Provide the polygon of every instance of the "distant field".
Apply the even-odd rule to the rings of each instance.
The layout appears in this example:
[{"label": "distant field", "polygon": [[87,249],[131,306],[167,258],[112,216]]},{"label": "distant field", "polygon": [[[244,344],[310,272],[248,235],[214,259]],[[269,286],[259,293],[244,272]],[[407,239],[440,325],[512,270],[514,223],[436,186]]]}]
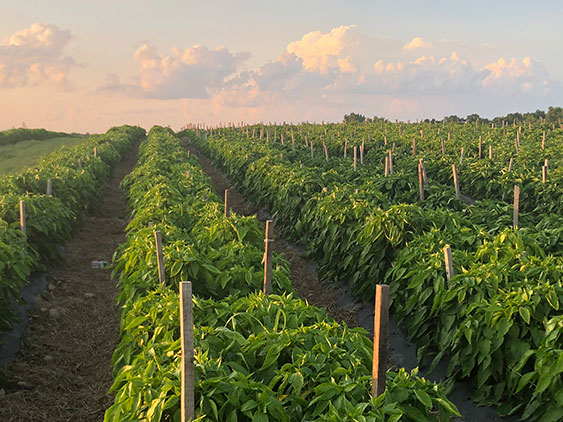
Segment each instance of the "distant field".
[{"label": "distant field", "polygon": [[17,144],[0,146],[0,175],[6,175],[33,166],[38,163],[41,157],[54,151],[65,145],[77,145],[87,140],[89,136],[78,136],[76,137],[61,137],[44,140],[30,140],[18,142]]}]

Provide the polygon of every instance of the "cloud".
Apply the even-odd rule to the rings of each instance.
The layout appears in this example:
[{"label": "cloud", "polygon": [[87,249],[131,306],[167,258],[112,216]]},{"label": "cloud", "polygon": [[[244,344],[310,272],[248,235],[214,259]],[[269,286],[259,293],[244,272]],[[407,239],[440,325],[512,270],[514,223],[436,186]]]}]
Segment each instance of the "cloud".
[{"label": "cloud", "polygon": [[173,48],[169,55],[160,55],[155,47],[146,44],[137,49],[133,57],[139,65],[138,74],[125,84],[115,75],[108,75],[103,90],[124,93],[130,96],[167,100],[182,99],[182,113],[192,119],[216,121],[237,115],[236,120],[327,120],[353,110],[371,115],[376,114],[394,118],[417,117],[430,113],[445,115],[467,110],[467,114],[483,109],[490,110],[493,104],[522,104],[528,99],[544,101],[555,96],[558,89],[543,66],[530,58],[505,60],[497,57],[475,65],[464,52],[473,47],[446,40],[427,41],[415,36],[407,45],[399,41],[366,37],[356,26],[339,26],[327,32],[315,31],[307,33],[298,40],[290,42],[280,56],[253,70],[240,71],[240,65],[249,57],[248,53],[232,53],[225,47],[210,49],[204,46],[195,46],[187,49]]},{"label": "cloud", "polygon": [[483,79],[482,83],[484,87],[498,93],[525,93],[535,95],[540,95],[549,93],[552,83],[546,69],[538,62],[533,60],[529,57],[525,57],[521,62],[513,58],[509,62],[503,58],[498,59],[497,61],[484,66],[484,69],[489,72],[488,76]]},{"label": "cloud", "polygon": [[422,38],[418,37],[414,37],[410,42],[404,45],[402,49],[404,50],[425,49],[432,48],[432,43],[427,42],[422,39]]},{"label": "cloud", "polygon": [[[345,54],[347,50],[357,45],[360,41],[360,36],[355,25],[335,27],[329,32],[324,34],[319,30],[307,33],[298,41],[294,41],[287,45],[286,49],[288,53],[292,53],[302,60],[306,70],[322,73],[326,73],[332,68],[341,68],[339,61],[345,60],[349,63],[352,59]],[[354,68],[347,64],[344,71],[350,71]]]},{"label": "cloud", "polygon": [[110,74],[106,79],[106,83],[101,89],[106,91],[123,92],[128,94],[151,98],[168,99],[193,98],[208,98],[214,93],[222,89],[228,78],[236,74],[238,65],[250,57],[249,53],[243,53],[231,54],[227,48],[219,47],[212,50],[205,46],[197,45],[187,49],[172,48],[170,55],[161,55],[154,46],[144,44],[135,51],[134,59],[140,66],[139,74],[129,83],[122,83],[116,75]]},{"label": "cloud", "polygon": [[53,82],[61,89],[70,89],[69,74],[72,68],[78,65],[72,57],[65,55],[64,51],[72,37],[70,31],[59,29],[57,26],[45,23],[35,23],[28,28],[4,38],[0,44],[0,88],[16,88],[31,85],[38,85],[48,81]]}]

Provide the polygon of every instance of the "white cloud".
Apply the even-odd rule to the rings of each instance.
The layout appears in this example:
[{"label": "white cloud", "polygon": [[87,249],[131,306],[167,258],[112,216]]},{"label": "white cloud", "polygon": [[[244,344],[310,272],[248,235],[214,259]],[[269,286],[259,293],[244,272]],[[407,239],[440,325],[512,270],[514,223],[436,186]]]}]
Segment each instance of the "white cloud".
[{"label": "white cloud", "polygon": [[[340,68],[339,60],[347,60],[346,50],[355,46],[360,42],[360,37],[355,25],[335,27],[329,33],[323,33],[319,30],[307,33],[298,41],[291,42],[286,48],[288,53],[293,53],[302,60],[305,69],[322,73],[326,73],[332,68]],[[349,66],[345,69],[351,69]]]},{"label": "white cloud", "polygon": [[513,58],[507,62],[503,57],[483,67],[489,72],[487,77],[483,79],[482,83],[485,88],[492,90],[498,93],[527,93],[536,95],[547,94],[552,84],[548,74],[544,67],[538,62],[533,60],[529,57],[525,57],[521,62]]},{"label": "white cloud", "polygon": [[60,88],[69,89],[69,78],[70,69],[78,65],[72,57],[65,55],[64,51],[72,37],[69,31],[60,29],[54,25],[43,23],[35,23],[28,28],[4,38],[0,44],[0,88],[16,88],[31,85],[37,85],[47,81],[53,82]]},{"label": "white cloud", "polygon": [[187,49],[173,48],[170,55],[160,55],[155,47],[145,44],[136,50],[134,58],[140,65],[139,75],[128,83],[121,83],[117,75],[109,74],[101,90],[120,91],[130,94],[152,98],[168,99],[191,98],[207,98],[222,88],[229,77],[236,74],[238,65],[250,57],[248,53],[231,54],[228,49],[222,46],[211,50],[205,46],[197,45]]},{"label": "white cloud", "polygon": [[414,37],[411,41],[403,46],[403,50],[425,49],[431,48],[433,47],[432,43],[427,42],[422,39],[422,38],[418,37]]},{"label": "white cloud", "polygon": [[354,26],[340,26],[328,32],[313,31],[290,43],[279,57],[251,71],[239,71],[240,65],[249,55],[245,53],[233,54],[223,47],[212,50],[200,45],[185,49],[174,48],[169,56],[160,55],[155,48],[145,44],[136,51],[134,57],[140,66],[138,75],[128,83],[121,83],[117,76],[109,74],[104,89],[108,91],[120,91],[133,96],[160,99],[183,99],[183,113],[193,119],[217,121],[222,116],[237,115],[237,119],[294,120],[327,120],[353,110],[371,115],[377,114],[401,118],[417,113],[417,118],[440,109],[438,115],[460,113],[459,109],[465,107],[467,114],[478,111],[477,103],[484,109],[500,102],[507,104],[522,104],[522,98],[553,98],[556,89],[542,65],[529,58],[508,61],[496,58],[484,66],[475,66],[465,53],[467,47],[448,40],[426,41],[417,36],[407,44],[387,39],[371,39],[365,36]]}]

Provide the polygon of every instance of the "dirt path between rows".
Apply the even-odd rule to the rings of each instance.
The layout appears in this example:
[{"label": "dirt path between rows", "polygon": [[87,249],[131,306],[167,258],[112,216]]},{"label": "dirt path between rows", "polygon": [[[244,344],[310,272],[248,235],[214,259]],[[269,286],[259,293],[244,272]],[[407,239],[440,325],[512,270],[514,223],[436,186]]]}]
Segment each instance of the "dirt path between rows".
[{"label": "dirt path between rows", "polygon": [[97,210],[84,218],[83,224],[73,239],[67,242],[64,262],[50,275],[48,289],[36,298],[37,306],[30,316],[30,323],[24,336],[21,352],[5,369],[8,384],[4,397],[0,398],[0,422],[70,421],[75,422],[103,421],[104,411],[112,404],[112,396],[107,393],[112,383],[111,358],[119,340],[119,322],[116,303],[116,281],[111,280],[111,269],[91,269],[91,260],[102,260],[111,262],[114,250],[124,240],[129,214],[125,197],[119,186],[123,177],[131,171],[136,161],[137,151],[136,146],[116,168]]},{"label": "dirt path between rows", "polygon": [[[333,283],[328,284],[320,282],[311,263],[302,257],[301,248],[276,237],[274,244],[274,251],[283,254],[290,264],[290,277],[293,286],[301,298],[318,307],[325,307],[330,315],[338,321],[343,322],[352,327],[360,326],[372,332],[374,312],[370,303],[361,304],[354,301],[351,292],[341,285]],[[230,208],[242,215],[256,215],[260,221],[264,222],[267,218],[267,213],[259,209],[243,197],[220,170],[215,167],[212,162],[191,145],[187,144],[188,150],[197,156],[204,170],[212,180],[220,197],[223,197],[225,189],[229,189],[229,196]],[[463,416],[462,418],[453,417],[453,421],[475,422],[485,421],[490,422],[516,422],[519,418],[515,416],[501,418],[494,407],[479,407],[470,400],[474,393],[474,389],[467,383],[458,382],[449,397],[456,405]],[[390,320],[390,332],[389,344],[390,358],[388,364],[392,371],[404,366],[409,371],[418,365],[415,344],[409,341],[404,332],[400,330],[394,322]],[[433,381],[442,381],[445,375],[447,363],[443,362],[437,373],[428,377]]]},{"label": "dirt path between rows", "polygon": [[[302,256],[302,249],[278,237],[276,232],[274,238],[273,251],[282,255],[289,261],[291,282],[299,297],[305,300],[310,304],[320,308],[326,308],[328,313],[337,321],[346,323],[350,327],[358,327],[357,317],[357,306],[338,306],[339,288],[334,285],[326,285],[320,282],[315,271]],[[223,197],[225,189],[229,189],[229,207],[239,215],[250,216],[255,215],[264,225],[268,215],[243,197],[222,172],[215,167],[211,161],[191,145],[187,145],[189,151],[198,157],[204,171],[211,179],[214,184],[218,194]]]}]

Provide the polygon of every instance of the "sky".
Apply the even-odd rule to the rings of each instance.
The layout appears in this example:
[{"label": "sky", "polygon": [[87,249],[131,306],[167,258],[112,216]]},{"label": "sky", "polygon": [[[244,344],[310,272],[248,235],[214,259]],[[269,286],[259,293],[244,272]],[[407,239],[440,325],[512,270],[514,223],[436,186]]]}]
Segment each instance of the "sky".
[{"label": "sky", "polygon": [[334,0],[267,1],[263,0],[216,0],[207,2],[183,0],[66,0],[0,0],[0,130],[24,126],[62,131],[100,133],[115,125],[134,124],[149,128],[157,123],[178,130],[189,123],[342,121],[343,115],[352,112],[404,121],[475,113],[488,117],[563,105],[563,0],[416,1]]}]

